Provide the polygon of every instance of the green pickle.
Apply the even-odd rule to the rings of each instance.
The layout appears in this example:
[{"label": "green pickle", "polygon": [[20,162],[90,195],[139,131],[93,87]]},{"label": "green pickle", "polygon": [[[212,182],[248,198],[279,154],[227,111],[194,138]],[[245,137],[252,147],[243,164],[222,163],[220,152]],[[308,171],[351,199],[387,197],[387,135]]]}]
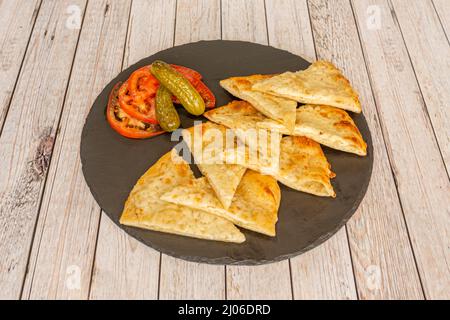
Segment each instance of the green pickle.
[{"label": "green pickle", "polygon": [[156,117],[158,121],[160,126],[164,131],[168,132],[172,132],[180,127],[180,119],[178,114],[173,104],[172,99],[172,95],[170,91],[162,85],[159,86],[156,96]]},{"label": "green pickle", "polygon": [[160,83],[162,85],[168,89],[174,96],[176,96],[185,109],[191,114],[198,116],[205,112],[205,102],[199,93],[185,77],[175,70],[167,63],[158,60],[152,63],[150,71]]}]

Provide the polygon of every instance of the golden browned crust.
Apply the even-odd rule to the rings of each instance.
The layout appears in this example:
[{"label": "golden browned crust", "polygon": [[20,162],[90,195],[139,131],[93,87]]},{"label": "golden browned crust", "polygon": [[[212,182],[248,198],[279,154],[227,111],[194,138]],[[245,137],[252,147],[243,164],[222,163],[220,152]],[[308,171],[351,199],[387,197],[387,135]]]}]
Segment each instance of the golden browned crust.
[{"label": "golden browned crust", "polygon": [[319,144],[311,139],[304,137],[294,137],[290,136],[282,139],[281,146],[280,170],[276,178],[282,183],[294,189],[319,196],[332,197],[336,196],[330,181],[335,175],[331,170],[331,166],[328,162]]},{"label": "golden browned crust", "polygon": [[253,76],[241,77],[234,77],[220,81],[221,86],[233,95],[250,103],[258,110],[266,116],[279,122],[291,130],[294,128],[295,122],[295,110],[297,106],[297,102],[293,100],[283,98],[255,91],[252,88],[253,84],[263,80],[268,79],[273,76],[267,75],[251,75]]},{"label": "golden browned crust", "polygon": [[[229,208],[231,204],[234,195],[243,175],[247,169],[241,165],[231,164],[214,163],[208,159],[202,159],[210,156],[205,156],[206,152],[210,150],[214,145],[216,135],[208,135],[214,130],[218,130],[224,139],[221,148],[214,151],[213,158],[218,154],[223,153],[223,149],[226,145],[226,127],[210,122],[205,123],[183,130],[183,138],[186,142],[192,153],[199,169],[208,180],[225,209]],[[202,147],[200,151],[195,146],[196,143],[200,143]],[[196,139],[200,139],[200,142],[196,142]],[[204,163],[202,160],[206,160]]]},{"label": "golden browned crust", "polygon": [[131,192],[125,204],[124,210],[120,220],[120,224],[162,232],[170,233],[203,239],[239,243],[245,241],[245,237],[230,221],[203,211],[177,205],[160,200],[161,195],[181,184],[187,183],[193,180],[194,176],[187,163],[173,152],[165,155],[140,178]]},{"label": "golden browned crust", "polygon": [[293,100],[307,104],[315,104],[328,105],[358,113],[361,113],[361,105],[358,95],[351,85],[349,80],[345,77],[339,69],[330,62],[324,61],[316,61],[309,68],[303,71],[293,72],[286,72],[280,75],[267,79],[259,81],[252,86],[254,90]]},{"label": "golden browned crust", "polygon": [[254,129],[261,128],[278,131],[284,135],[304,136],[331,148],[364,156],[367,154],[367,146],[362,136],[350,115],[344,110],[328,106],[320,105],[305,105],[298,108],[296,114],[296,124],[293,132],[290,132],[284,125],[266,117],[247,102],[243,101],[234,101],[225,106],[214,109],[205,113],[205,117],[212,121],[226,126],[232,129]]},{"label": "golden browned crust", "polygon": [[331,171],[331,167],[318,143],[306,137],[288,136],[281,139],[279,158],[279,166],[275,168],[266,169],[265,163],[258,158],[253,162],[248,147],[241,151],[237,150],[227,150],[238,155],[235,157],[224,157],[225,161],[230,164],[238,164],[248,168],[265,174],[269,174],[282,183],[290,188],[319,196],[332,197],[336,196],[330,181],[336,175]]},{"label": "golden browned crust", "polygon": [[280,189],[276,181],[273,177],[263,175],[251,170],[247,170],[236,192],[232,203],[229,209],[224,209],[220,202],[215,195],[213,190],[205,178],[200,178],[193,182],[178,187],[163,195],[161,199],[167,201],[197,209],[203,210],[227,219],[239,226],[244,228],[270,236],[275,236],[275,225],[278,219],[277,215],[280,203]]},{"label": "golden browned crust", "polygon": [[[353,120],[346,111],[333,107],[321,105],[304,105],[297,109],[296,124],[293,135],[298,136],[305,136],[321,144],[331,148],[363,156],[367,155],[367,145]],[[284,134],[289,133],[288,129],[269,119],[257,123],[260,127],[279,131]]]}]

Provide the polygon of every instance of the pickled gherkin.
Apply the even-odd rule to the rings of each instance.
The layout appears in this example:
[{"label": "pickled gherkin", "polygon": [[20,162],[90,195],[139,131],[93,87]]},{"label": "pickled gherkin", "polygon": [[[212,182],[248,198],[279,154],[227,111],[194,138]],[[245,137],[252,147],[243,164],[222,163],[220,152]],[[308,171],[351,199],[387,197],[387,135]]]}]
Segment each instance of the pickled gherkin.
[{"label": "pickled gherkin", "polygon": [[164,131],[168,132],[172,132],[179,128],[180,124],[180,119],[178,114],[173,104],[172,99],[172,95],[170,91],[161,84],[156,94],[156,117],[158,121],[160,126]]},{"label": "pickled gherkin", "polygon": [[186,110],[190,113],[197,116],[203,114],[205,110],[205,102],[199,93],[185,77],[175,70],[167,63],[157,60],[151,66],[151,72],[160,83],[163,86],[175,96]]}]

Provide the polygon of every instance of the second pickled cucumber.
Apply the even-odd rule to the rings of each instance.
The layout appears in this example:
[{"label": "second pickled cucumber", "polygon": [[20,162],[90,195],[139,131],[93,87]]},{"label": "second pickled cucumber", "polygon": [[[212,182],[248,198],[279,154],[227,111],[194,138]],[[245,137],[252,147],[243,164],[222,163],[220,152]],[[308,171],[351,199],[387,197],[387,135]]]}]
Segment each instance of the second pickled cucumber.
[{"label": "second pickled cucumber", "polygon": [[205,110],[205,102],[199,93],[186,78],[166,63],[162,61],[154,61],[151,66],[151,72],[163,86],[167,88],[172,94],[176,96],[185,109],[190,113],[197,116],[203,114]]},{"label": "second pickled cucumber", "polygon": [[164,131],[168,132],[172,132],[179,128],[180,124],[180,119],[178,114],[173,104],[172,99],[172,95],[170,91],[162,85],[159,86],[156,96],[156,117],[158,121],[160,126]]}]

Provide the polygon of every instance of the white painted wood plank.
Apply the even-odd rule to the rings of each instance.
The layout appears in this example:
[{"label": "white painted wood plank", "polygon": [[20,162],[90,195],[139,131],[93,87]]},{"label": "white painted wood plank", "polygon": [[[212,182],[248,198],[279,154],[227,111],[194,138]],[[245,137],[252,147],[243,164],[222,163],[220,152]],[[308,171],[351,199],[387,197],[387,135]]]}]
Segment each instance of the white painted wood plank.
[{"label": "white painted wood plank", "polygon": [[264,44],[268,44],[267,29],[267,25],[265,17],[265,5],[263,0],[252,0],[248,1],[230,0],[222,0],[222,38],[225,40],[237,40],[246,41]]},{"label": "white painted wood plank", "polygon": [[[90,299],[156,299],[158,295],[160,253],[150,248],[129,236],[112,223],[103,212],[100,226]],[[125,68],[143,58],[173,45],[173,39],[175,16],[175,1],[159,0],[150,2],[145,0],[133,0],[124,63]]]},{"label": "white painted wood plank", "polygon": [[[345,230],[341,230],[339,234],[331,239],[325,244],[314,249],[306,254],[291,260],[292,279],[294,299],[356,299],[356,293],[351,262]],[[269,37],[271,45],[288,50],[295,54],[306,57],[312,60],[316,56],[312,34],[307,2],[301,1],[285,0],[281,1],[266,1]],[[318,265],[322,266],[320,270],[314,267]]]},{"label": "white painted wood plank", "polygon": [[319,0],[309,2],[313,30],[318,57],[332,61],[341,67],[359,93],[363,107],[363,112],[370,128],[373,141],[374,153],[374,165],[371,183],[365,198],[357,212],[347,225],[348,235],[350,242],[359,298],[364,299],[412,299],[423,298],[422,291],[408,237],[402,212],[390,166],[367,73],[356,26],[349,1],[339,1],[331,2]]},{"label": "white painted wood plank", "polygon": [[159,263],[160,254],[154,250],[149,248],[140,242],[131,237],[118,227],[103,212],[100,227],[91,286],[90,299],[96,300],[109,299],[129,300],[134,299],[156,299],[158,291]]},{"label": "white painted wood plank", "polygon": [[292,291],[289,266],[288,261],[286,260],[281,262],[257,266],[227,266],[227,298],[231,300],[288,300],[292,299]]},{"label": "white painted wood plank", "polygon": [[408,52],[413,64],[414,69],[434,130],[446,167],[448,173],[450,170],[450,113],[448,113],[450,97],[450,45],[447,41],[447,39],[435,10],[430,1],[416,1],[394,0],[392,2],[396,16],[394,22],[399,24]]},{"label": "white painted wood plank", "polygon": [[0,244],[1,268],[0,277],[0,294],[2,298],[19,298],[24,276],[35,224],[48,166],[69,76],[79,32],[65,27],[66,18],[65,11],[69,4],[77,4],[83,12],[85,1],[44,1],[40,10],[25,58],[24,63],[0,140],[0,162],[2,166],[0,173]]},{"label": "white painted wood plank", "polygon": [[160,285],[160,293],[159,298],[162,300],[184,300],[188,299],[201,300],[214,300],[225,299],[225,266],[204,264],[189,262],[176,258],[171,257],[167,255],[162,255]]},{"label": "white painted wood plank", "polygon": [[[292,277],[294,299],[301,300],[320,300],[324,299],[331,300],[353,300],[357,298],[351,262],[350,255],[345,228],[342,228],[337,234],[320,246],[298,257],[291,259]],[[332,262],[335,262],[333,269]]]},{"label": "white painted wood plank", "polygon": [[2,127],[11,99],[21,65],[27,46],[38,12],[40,4],[40,0],[24,1],[7,0],[0,2],[0,35],[0,121],[0,128]]},{"label": "white painted wood plank", "polygon": [[[227,266],[227,299],[292,299],[292,293],[289,263],[287,260],[279,263],[254,267],[232,266]],[[226,40],[238,40],[255,42],[263,44],[268,44],[264,2],[260,0],[245,1],[245,2],[234,0],[222,0],[222,37]]]},{"label": "white painted wood plank", "polygon": [[[189,262],[164,255],[162,255],[161,266],[160,289],[159,299],[225,299],[225,268],[222,266],[201,264]],[[177,0],[177,8],[175,42],[176,45],[203,40],[220,39],[221,33],[220,8],[220,0],[198,0],[194,1],[186,0]]]},{"label": "white painted wood plank", "polygon": [[[82,175],[79,151],[81,134],[85,119],[94,100],[103,87],[121,68],[126,31],[120,29],[127,23],[130,0],[115,1],[103,0],[90,2],[87,7],[66,99],[50,168],[35,235],[23,297],[31,299],[86,299],[88,295],[100,213],[100,209],[91,195]],[[62,7],[64,13],[67,7]],[[64,40],[59,40],[63,46]]]},{"label": "white painted wood plank", "polygon": [[220,39],[221,35],[220,0],[177,0],[177,7],[176,26],[175,35],[175,45],[179,45],[187,43],[194,42],[201,40],[211,40]]},{"label": "white painted wood plank", "polygon": [[267,0],[266,5],[268,24],[268,35],[270,45],[286,50],[302,57],[309,61],[316,61],[316,55],[311,28],[311,23],[306,0],[297,1],[287,0]]},{"label": "white painted wood plank", "polygon": [[[399,30],[394,20],[388,3],[382,0],[374,1],[361,0],[352,2],[360,34],[383,130],[386,144],[397,183],[399,193],[426,297],[431,299],[450,298],[450,253],[448,249],[450,245],[450,184],[442,159],[410,61]],[[380,11],[380,28],[374,28],[372,24],[367,24],[368,6]]]}]

